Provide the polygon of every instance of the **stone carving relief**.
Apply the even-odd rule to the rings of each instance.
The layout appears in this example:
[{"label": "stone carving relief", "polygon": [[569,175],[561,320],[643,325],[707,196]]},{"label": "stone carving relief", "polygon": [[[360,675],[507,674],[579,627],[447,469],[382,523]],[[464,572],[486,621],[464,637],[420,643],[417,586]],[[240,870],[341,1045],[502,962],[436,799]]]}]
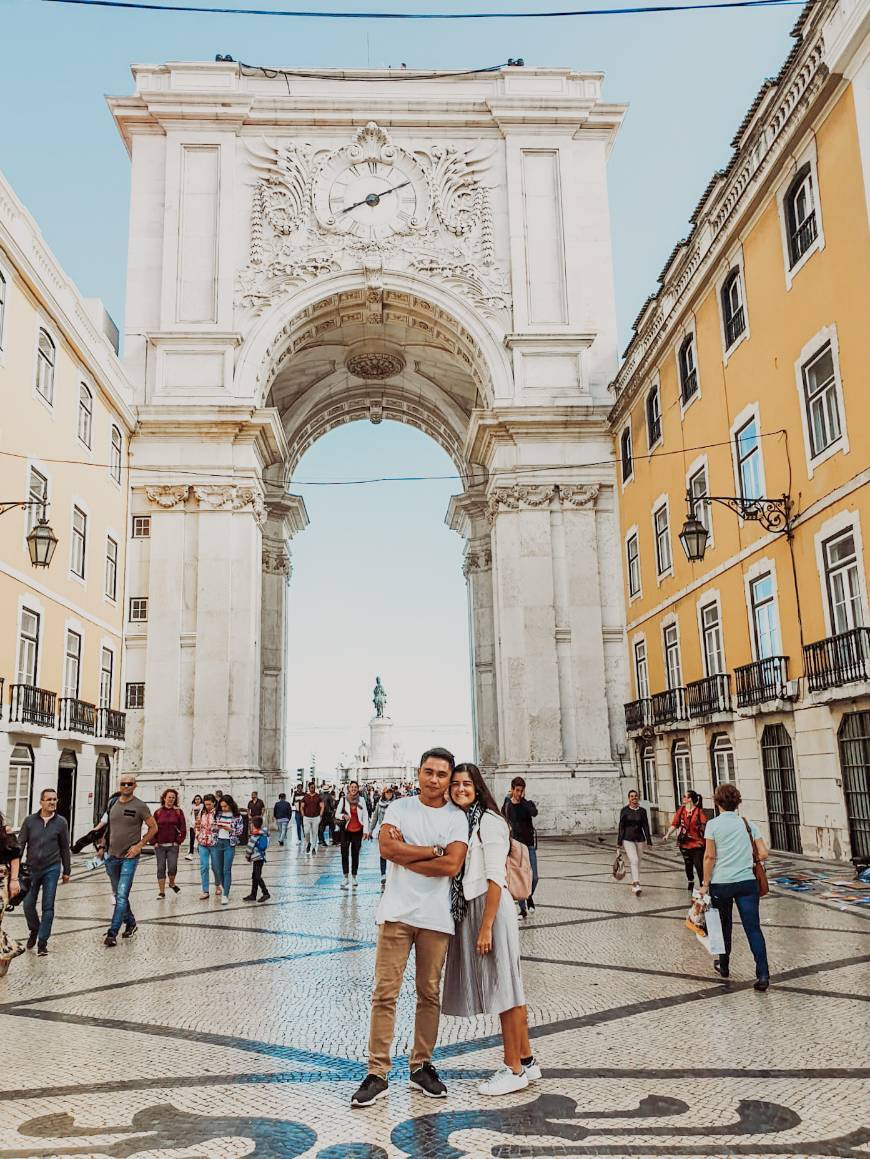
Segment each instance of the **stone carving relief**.
[{"label": "stone carving relief", "polygon": [[509,487],[498,487],[491,491],[487,500],[488,521],[492,524],[501,510],[517,511],[524,509],[534,509],[547,507],[556,495],[556,487],[538,485],[516,484]]},{"label": "stone carving relief", "polygon": [[[348,142],[334,149],[317,148],[309,143],[262,138],[246,144],[254,175],[249,258],[237,279],[237,304],[258,314],[270,306],[290,286],[299,285],[333,271],[360,269],[366,271],[371,297],[369,312],[375,321],[379,316],[379,289],[376,271],[386,268],[423,273],[449,285],[486,314],[506,323],[511,306],[508,273],[496,262],[491,197],[492,179],[486,183],[494,149],[486,144],[431,144],[424,148],[406,148],[393,142],[385,129],[370,121]],[[364,175],[369,165],[390,173],[394,188],[383,190],[383,198],[407,189],[409,210],[372,232],[348,228],[347,207],[337,207],[334,190],[346,169]]]},{"label": "stone carving relief", "polygon": [[186,485],[158,485],[145,487],[145,495],[150,502],[167,509],[173,508],[186,502],[191,488]]},{"label": "stone carving relief", "polygon": [[261,493],[253,488],[234,485],[206,485],[192,487],[193,493],[201,508],[214,511],[223,510],[240,511],[250,507],[259,526],[263,526],[267,516],[265,501]]},{"label": "stone carving relief", "polygon": [[350,355],[345,362],[345,367],[352,376],[366,380],[381,380],[393,377],[401,372],[405,366],[405,360],[399,355],[391,352],[380,351],[376,352],[364,352]]},{"label": "stone carving relief", "polygon": [[600,484],[580,485],[572,484],[566,485],[558,486],[559,496],[562,504],[577,508],[593,507],[600,492]]},{"label": "stone carving relief", "polygon": [[477,550],[469,550],[463,562],[463,575],[467,579],[471,574],[490,570],[492,567],[492,553],[489,547]]},{"label": "stone carving relief", "polygon": [[269,574],[277,574],[284,575],[289,580],[292,575],[292,563],[288,550],[282,546],[271,546],[264,544],[262,554],[262,563],[263,571]]}]

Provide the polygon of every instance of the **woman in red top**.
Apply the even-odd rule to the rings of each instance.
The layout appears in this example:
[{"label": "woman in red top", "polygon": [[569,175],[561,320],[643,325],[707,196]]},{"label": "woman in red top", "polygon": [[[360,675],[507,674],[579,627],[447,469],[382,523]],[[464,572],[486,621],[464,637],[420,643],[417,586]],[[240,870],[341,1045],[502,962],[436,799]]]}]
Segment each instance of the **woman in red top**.
[{"label": "woman in red top", "polygon": [[694,887],[693,874],[697,873],[698,887],[703,884],[703,862],[705,847],[704,832],[707,818],[702,809],[702,796],[693,790],[687,790],[680,808],[675,814],[663,841],[667,841],[673,832],[678,832],[677,841],[684,863],[688,884],[688,891],[693,892]]},{"label": "woman in red top", "polygon": [[352,876],[352,888],[356,888],[361,843],[364,837],[370,838],[370,824],[366,802],[360,792],[359,784],[352,780],[347,787],[347,791],[342,793],[336,807],[335,820],[340,827],[340,844],[343,875],[342,889],[347,891],[349,883],[349,869]]},{"label": "woman in red top", "polygon": [[167,874],[170,888],[177,894],[181,890],[175,883],[177,869],[179,848],[185,841],[187,829],[184,813],[178,806],[178,795],[175,789],[167,789],[162,793],[160,807],[154,812],[154,818],[157,824],[157,831],[152,841],[156,852],[158,887],[158,899],[164,899]]}]

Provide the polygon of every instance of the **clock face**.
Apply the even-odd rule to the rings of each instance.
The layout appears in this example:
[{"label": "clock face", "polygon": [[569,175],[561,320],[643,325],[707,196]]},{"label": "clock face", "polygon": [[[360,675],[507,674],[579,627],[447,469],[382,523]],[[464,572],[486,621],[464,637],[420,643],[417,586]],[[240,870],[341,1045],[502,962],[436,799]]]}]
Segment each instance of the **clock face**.
[{"label": "clock face", "polygon": [[419,205],[418,176],[412,169],[397,163],[369,159],[345,164],[334,176],[328,190],[329,225],[344,234],[351,234],[363,241],[376,242],[394,234],[407,233],[418,224]]}]

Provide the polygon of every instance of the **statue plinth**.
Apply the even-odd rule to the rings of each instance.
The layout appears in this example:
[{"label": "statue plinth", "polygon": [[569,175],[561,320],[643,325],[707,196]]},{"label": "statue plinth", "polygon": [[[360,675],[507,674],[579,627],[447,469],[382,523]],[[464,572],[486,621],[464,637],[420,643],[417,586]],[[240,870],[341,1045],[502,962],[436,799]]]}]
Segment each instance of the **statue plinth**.
[{"label": "statue plinth", "polygon": [[386,716],[375,716],[369,721],[370,737],[370,743],[368,761],[369,766],[373,768],[391,768],[395,765],[393,743],[393,722],[391,718]]}]

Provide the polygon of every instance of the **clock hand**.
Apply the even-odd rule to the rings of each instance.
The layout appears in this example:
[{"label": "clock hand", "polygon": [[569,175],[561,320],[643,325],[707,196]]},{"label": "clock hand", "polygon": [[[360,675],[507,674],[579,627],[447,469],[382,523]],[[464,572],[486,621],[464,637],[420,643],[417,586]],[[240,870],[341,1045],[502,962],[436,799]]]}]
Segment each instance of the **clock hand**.
[{"label": "clock hand", "polygon": [[396,192],[411,184],[411,181],[406,181],[401,184],[390,189],[386,190],[379,194],[375,193],[370,193],[364,199],[344,208],[340,213],[345,214],[363,205],[367,205],[373,207],[379,204],[382,197]]}]

